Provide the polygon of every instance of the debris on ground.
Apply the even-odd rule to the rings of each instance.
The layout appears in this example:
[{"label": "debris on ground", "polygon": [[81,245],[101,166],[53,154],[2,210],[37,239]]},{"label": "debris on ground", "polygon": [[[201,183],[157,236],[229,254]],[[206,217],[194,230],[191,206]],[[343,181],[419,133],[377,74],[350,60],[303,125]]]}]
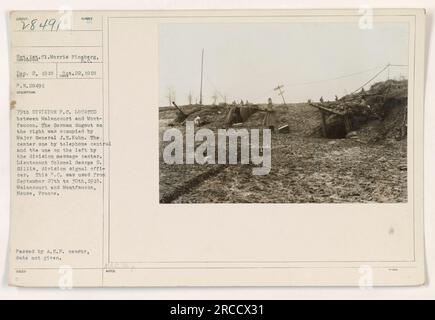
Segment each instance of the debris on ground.
[{"label": "debris on ground", "polygon": [[[373,84],[370,89],[327,101],[324,97],[322,105],[343,114],[349,115],[351,130],[346,129],[339,115],[329,115],[325,121],[335,135],[334,139],[322,137],[322,116],[320,110],[312,107],[313,102],[282,105],[260,104],[255,105],[248,103],[238,104],[234,101],[232,105],[222,104],[207,106],[192,105],[180,107],[186,116],[180,116],[180,111],[175,108],[159,108],[160,136],[160,198],[162,202],[181,203],[330,203],[381,202],[390,203],[407,202],[407,80],[390,80]],[[272,162],[270,174],[262,176],[252,176],[252,165],[168,165],[162,161],[163,131],[172,125],[183,131],[184,122],[199,119],[199,127],[205,127],[215,132],[219,129],[231,127],[238,128],[267,128],[272,120],[277,133],[272,134]]]}]

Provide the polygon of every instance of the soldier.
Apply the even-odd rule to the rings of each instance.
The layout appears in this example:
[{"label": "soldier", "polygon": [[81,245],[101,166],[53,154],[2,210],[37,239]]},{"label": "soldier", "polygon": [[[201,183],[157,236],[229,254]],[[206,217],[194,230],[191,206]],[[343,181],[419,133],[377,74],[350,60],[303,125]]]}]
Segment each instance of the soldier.
[{"label": "soldier", "polygon": [[321,96],[319,101],[321,101],[319,102],[323,104],[324,101],[323,96]]},{"label": "soldier", "polygon": [[274,132],[277,127],[277,117],[275,111],[273,110],[273,106],[272,99],[270,98],[268,98],[268,104],[265,116],[263,120],[263,125],[268,128],[273,132]]},{"label": "soldier", "polygon": [[270,110],[271,111],[273,107],[272,99],[269,97],[268,100],[267,110]]}]

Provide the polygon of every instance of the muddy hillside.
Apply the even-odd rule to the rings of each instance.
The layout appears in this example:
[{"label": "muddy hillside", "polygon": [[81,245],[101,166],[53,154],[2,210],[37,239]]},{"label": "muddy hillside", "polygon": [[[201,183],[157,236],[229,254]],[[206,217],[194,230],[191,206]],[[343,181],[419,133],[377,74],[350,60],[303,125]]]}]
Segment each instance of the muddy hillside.
[{"label": "muddy hillside", "polygon": [[[329,101],[323,99],[285,105],[271,103],[257,104],[242,101],[238,103],[200,106],[194,105],[159,108],[160,138],[160,203],[290,203],[407,202],[407,80],[390,80],[373,84],[370,88]],[[222,128],[268,128],[272,130],[271,162],[270,174],[260,176],[252,175],[252,164],[243,165],[199,164],[187,164],[171,165],[163,161],[163,150],[168,143],[162,140],[163,132],[170,128],[177,128],[184,132],[186,121],[194,121],[195,129],[208,128],[215,132]]]}]

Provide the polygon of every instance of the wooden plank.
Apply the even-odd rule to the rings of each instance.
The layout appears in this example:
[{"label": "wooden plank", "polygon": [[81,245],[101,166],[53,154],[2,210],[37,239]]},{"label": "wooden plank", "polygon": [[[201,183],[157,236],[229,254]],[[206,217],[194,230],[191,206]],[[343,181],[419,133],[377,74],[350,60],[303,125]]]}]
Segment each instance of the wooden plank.
[{"label": "wooden plank", "polygon": [[314,107],[329,113],[334,114],[341,116],[344,116],[345,114],[346,113],[342,113],[325,107],[311,103],[308,104]]},{"label": "wooden plank", "polygon": [[187,116],[187,114],[186,114],[179,108],[177,104],[173,101],[172,103],[183,115]]}]

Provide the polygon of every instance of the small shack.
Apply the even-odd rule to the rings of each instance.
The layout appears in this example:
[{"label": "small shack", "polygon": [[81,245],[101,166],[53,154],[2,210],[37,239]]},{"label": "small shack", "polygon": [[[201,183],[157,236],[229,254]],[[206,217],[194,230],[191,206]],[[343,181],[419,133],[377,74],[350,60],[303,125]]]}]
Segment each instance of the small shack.
[{"label": "small shack", "polygon": [[242,123],[246,121],[251,115],[258,111],[257,107],[251,106],[231,106],[229,109],[227,114],[225,118],[225,124],[230,125],[232,125],[236,123]]}]

